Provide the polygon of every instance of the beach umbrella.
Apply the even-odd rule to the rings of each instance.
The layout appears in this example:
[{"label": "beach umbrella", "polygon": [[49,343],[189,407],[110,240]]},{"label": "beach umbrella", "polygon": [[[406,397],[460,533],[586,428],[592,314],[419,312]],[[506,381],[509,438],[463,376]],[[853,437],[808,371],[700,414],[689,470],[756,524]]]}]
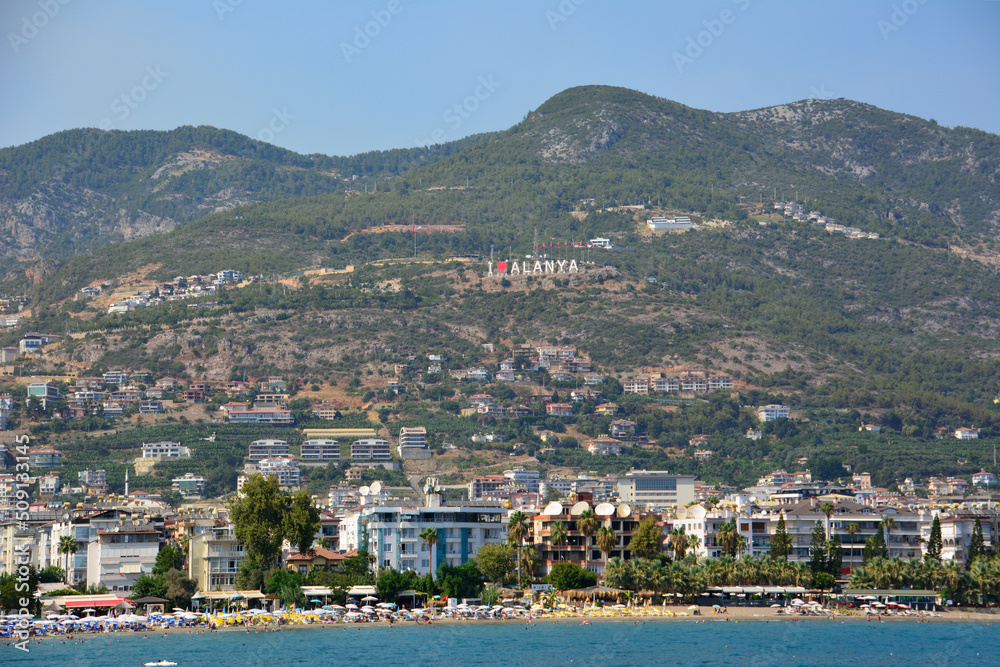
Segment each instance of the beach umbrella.
[{"label": "beach umbrella", "polygon": [[697,610],[700,608],[696,605],[692,605],[688,607],[688,610]]},{"label": "beach umbrella", "polygon": [[322,604],[323,601],[318,599],[313,599],[309,601],[311,602],[309,603],[318,604]]},{"label": "beach umbrella", "polygon": [[780,604],[775,603],[775,604],[770,605],[770,608],[780,608],[783,606]]},{"label": "beach umbrella", "polygon": [[377,597],[369,595],[362,598],[361,599],[361,600],[366,602],[377,601],[378,599]]},{"label": "beach umbrella", "polygon": [[798,598],[791,600],[791,604],[795,606],[799,606],[804,604],[804,601]]}]

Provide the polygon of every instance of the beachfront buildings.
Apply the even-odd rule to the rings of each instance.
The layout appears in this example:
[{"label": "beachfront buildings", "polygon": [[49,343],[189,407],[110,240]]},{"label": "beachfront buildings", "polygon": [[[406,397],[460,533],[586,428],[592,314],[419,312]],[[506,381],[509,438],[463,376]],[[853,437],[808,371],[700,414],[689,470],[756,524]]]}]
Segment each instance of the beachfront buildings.
[{"label": "beachfront buildings", "polygon": [[87,545],[87,582],[94,585],[103,584],[112,592],[130,593],[139,577],[144,574],[148,575],[152,573],[160,546],[160,531],[153,525],[121,525],[105,530],[97,530],[95,536],[90,539]]},{"label": "beachfront buildings", "polygon": [[666,471],[630,471],[625,475],[617,477],[617,490],[619,500],[634,506],[652,511],[673,510],[695,501],[694,486],[695,476],[670,474]]},{"label": "beachfront buildings", "polygon": [[244,555],[244,549],[237,541],[231,524],[224,521],[217,521],[213,527],[191,537],[189,543],[188,577],[198,581],[198,587],[200,591],[233,590],[235,579]]},{"label": "beachfront buildings", "polygon": [[[435,571],[443,563],[455,566],[468,562],[482,545],[503,543],[506,539],[506,521],[507,511],[500,502],[478,501],[465,501],[457,505],[442,505],[438,494],[428,494],[426,506],[419,506],[410,501],[388,501],[378,505],[367,505],[347,513],[343,518],[340,527],[340,550],[365,550],[376,557],[376,569],[413,570],[422,576]],[[438,542],[432,548],[419,537],[426,528],[431,528],[438,533]]]},{"label": "beachfront buildings", "polygon": [[[616,533],[616,546],[606,558],[619,557],[627,560],[632,556],[628,547],[632,533],[644,516],[633,512],[626,504],[614,505],[610,503],[601,503],[594,507],[584,500],[572,505],[558,502],[551,502],[538,514],[531,517],[532,528],[527,545],[534,548],[539,557],[539,572],[544,575],[549,573],[552,566],[559,562],[572,562],[597,573],[603,572],[606,557],[597,544],[595,534],[586,535],[580,530],[579,517],[585,510],[592,509],[597,516],[598,528],[607,527]],[[567,530],[567,544],[554,545],[551,538],[554,525],[561,522]]]}]

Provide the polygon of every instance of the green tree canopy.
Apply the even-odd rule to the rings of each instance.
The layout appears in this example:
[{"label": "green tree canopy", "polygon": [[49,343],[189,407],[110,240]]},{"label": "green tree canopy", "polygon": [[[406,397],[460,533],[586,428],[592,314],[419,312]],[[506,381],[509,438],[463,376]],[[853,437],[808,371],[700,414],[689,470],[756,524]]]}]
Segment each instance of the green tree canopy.
[{"label": "green tree canopy", "polygon": [[663,551],[663,543],[664,537],[662,529],[658,525],[655,517],[645,517],[639,524],[632,534],[629,546],[633,557],[649,559],[658,557]]},{"label": "green tree canopy", "polygon": [[475,562],[485,581],[493,583],[501,583],[507,580],[515,568],[515,552],[509,545],[499,544],[486,544],[478,549],[475,558]]},{"label": "green tree canopy", "polygon": [[553,565],[548,576],[549,581],[555,589],[560,591],[583,588],[596,585],[597,581],[597,575],[575,563],[569,562],[560,562]]}]

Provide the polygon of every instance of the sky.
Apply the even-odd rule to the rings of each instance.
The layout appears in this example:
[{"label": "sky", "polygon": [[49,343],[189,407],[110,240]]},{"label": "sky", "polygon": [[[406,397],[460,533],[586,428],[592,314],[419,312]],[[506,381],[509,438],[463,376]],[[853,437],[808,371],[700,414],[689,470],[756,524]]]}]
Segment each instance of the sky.
[{"label": "sky", "polygon": [[753,109],[810,98],[848,98],[929,119],[1000,134],[1000,0],[824,0],[785,2],[754,0],[643,1],[577,0],[481,0],[470,2],[395,0],[354,1],[174,0],[159,2],[107,0],[1,0],[0,9],[0,147],[24,144],[60,130],[82,127],[167,130],[184,125],[209,125],[229,129],[302,153],[339,155],[431,144],[510,127],[557,92],[582,84],[623,86],[699,108],[725,112]]}]

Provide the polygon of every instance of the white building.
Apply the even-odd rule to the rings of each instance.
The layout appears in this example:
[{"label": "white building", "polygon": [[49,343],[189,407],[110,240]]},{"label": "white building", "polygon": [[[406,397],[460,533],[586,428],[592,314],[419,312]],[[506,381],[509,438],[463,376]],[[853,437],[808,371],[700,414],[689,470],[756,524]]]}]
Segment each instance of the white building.
[{"label": "white building", "polygon": [[274,476],[281,487],[295,487],[301,485],[301,471],[290,458],[278,457],[259,460],[259,470],[261,475],[265,477],[270,476]]},{"label": "white building", "polygon": [[190,451],[188,447],[181,446],[180,442],[172,442],[165,441],[154,443],[142,443],[142,458],[190,458]]},{"label": "white building", "polygon": [[273,439],[262,439],[251,443],[248,450],[248,458],[252,461],[259,461],[266,458],[271,458],[289,455],[289,447],[287,442],[283,440]]},{"label": "white building", "polygon": [[[427,499],[431,506],[420,507],[398,501],[362,507],[345,515],[340,527],[340,549],[345,550],[365,550],[376,556],[376,569],[391,568],[403,571],[412,569],[422,576],[435,571],[443,563],[455,566],[468,562],[484,544],[502,544],[506,539],[506,518],[508,511],[499,503],[484,501],[467,501],[455,506],[440,506],[437,494],[430,494]],[[440,541],[431,549],[419,536],[427,527],[437,531]]]},{"label": "white building", "polygon": [[667,509],[676,509],[694,501],[694,476],[671,474],[665,471],[629,471],[626,475],[617,477],[617,493],[620,501],[652,510]]},{"label": "white building", "polygon": [[87,544],[87,585],[102,583],[112,592],[130,592],[140,575],[152,573],[160,545],[160,532],[151,526],[115,526],[108,530],[98,530],[96,536]]},{"label": "white building", "polygon": [[303,442],[301,446],[300,455],[301,460],[305,461],[316,460],[339,460],[340,456],[340,446],[338,440],[324,439],[311,439]]},{"label": "white building", "polygon": [[231,524],[222,524],[193,536],[189,543],[188,576],[198,581],[199,591],[234,590],[235,579],[244,555],[244,549],[237,541]]},{"label": "white building", "polygon": [[404,427],[400,429],[398,443],[398,448],[400,456],[404,458],[404,450],[419,450],[427,448],[427,432],[425,427]]},{"label": "white building", "polygon": [[756,412],[759,419],[763,422],[772,421],[781,418],[790,418],[790,409],[786,406],[778,404],[772,404],[758,407]]},{"label": "white building", "polygon": [[954,433],[955,437],[961,440],[978,439],[979,435],[978,429],[965,427],[959,427]]},{"label": "white building", "polygon": [[206,483],[206,479],[202,476],[196,476],[191,473],[186,473],[184,476],[172,479],[172,490],[179,493],[186,499],[199,499],[204,495]]},{"label": "white building", "polygon": [[391,460],[391,455],[390,444],[387,440],[381,439],[362,439],[353,442],[351,446],[351,458],[355,460],[363,460],[367,459],[376,460]]},{"label": "white building", "polygon": [[514,482],[516,486],[523,486],[528,492],[535,493],[539,492],[540,480],[540,475],[538,471],[529,471],[522,468],[517,468],[502,472],[504,477]]}]

